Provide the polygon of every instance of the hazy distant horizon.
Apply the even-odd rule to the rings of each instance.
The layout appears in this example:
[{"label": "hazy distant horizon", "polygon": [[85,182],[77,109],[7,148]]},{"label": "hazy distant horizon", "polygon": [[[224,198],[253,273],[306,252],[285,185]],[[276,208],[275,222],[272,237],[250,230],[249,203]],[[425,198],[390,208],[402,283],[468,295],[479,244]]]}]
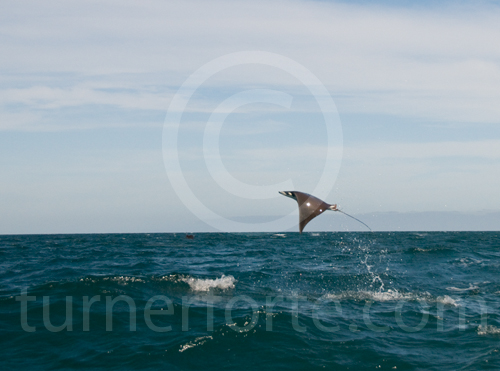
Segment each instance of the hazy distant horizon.
[{"label": "hazy distant horizon", "polygon": [[[410,212],[406,213],[388,212],[361,214],[351,214],[369,225],[373,232],[479,232],[500,231],[500,212],[492,211],[483,211],[475,213],[447,212]],[[107,234],[120,233],[215,233],[222,232],[196,219],[195,218],[188,228],[183,229],[157,225],[149,228],[145,225],[133,227],[129,226],[117,227],[107,229],[103,228],[99,229],[95,227],[89,228],[65,227],[65,230],[51,229],[43,225],[39,231],[35,230],[31,227],[0,234],[1,235],[46,234],[84,234],[103,233]],[[304,233],[311,232],[369,232],[366,227],[344,216],[331,212],[315,219],[306,226]],[[242,217],[233,219],[255,226],[253,230],[246,233],[255,233],[262,232],[257,224],[281,217],[277,216],[264,218],[257,216]],[[285,230],[265,231],[269,233],[298,232],[298,215],[297,218],[297,225]],[[229,233],[241,233],[236,230]]]}]

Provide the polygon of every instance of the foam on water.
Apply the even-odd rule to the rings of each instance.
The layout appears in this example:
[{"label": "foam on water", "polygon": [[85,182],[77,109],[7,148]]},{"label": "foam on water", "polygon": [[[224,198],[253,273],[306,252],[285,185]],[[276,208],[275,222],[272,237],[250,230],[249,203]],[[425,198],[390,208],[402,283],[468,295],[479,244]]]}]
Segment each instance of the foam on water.
[{"label": "foam on water", "polygon": [[447,295],[443,295],[445,296],[439,296],[436,298],[436,302],[446,305],[458,306],[459,305],[457,301],[457,300],[454,299]]},{"label": "foam on water", "polygon": [[484,261],[480,259],[469,258],[471,257],[466,257],[464,258],[460,258],[459,260],[460,264],[464,266],[468,266],[476,264],[480,264]]},{"label": "foam on water", "polygon": [[194,340],[185,344],[180,346],[179,352],[181,353],[191,348],[202,345],[208,341],[208,340],[212,340],[214,338],[211,336],[204,336],[196,338]]},{"label": "foam on water", "polygon": [[286,236],[286,234],[278,233],[274,234],[270,237],[273,238],[285,238]]},{"label": "foam on water", "polygon": [[471,283],[470,283],[468,288],[462,288],[452,287],[448,287],[445,289],[452,291],[464,292],[465,291],[476,290],[480,288],[477,286],[475,286]]},{"label": "foam on water", "polygon": [[325,295],[325,299],[336,300],[370,300],[378,302],[403,301],[414,301],[421,302],[440,303],[445,305],[458,306],[457,300],[454,299],[447,295],[435,297],[428,293],[419,294],[415,293],[402,293],[396,290],[389,289],[386,291],[368,291],[364,290],[356,291],[348,291],[337,294],[329,294]]},{"label": "foam on water", "polygon": [[496,327],[497,326],[489,325],[485,326],[479,325],[477,329],[477,331],[478,335],[482,336],[487,335],[500,335],[500,328]]},{"label": "foam on water", "polygon": [[227,276],[223,275],[219,278],[213,279],[203,279],[190,277],[182,278],[182,282],[183,281],[190,285],[191,290],[196,291],[208,291],[215,288],[223,290],[230,289],[234,289],[236,280],[232,275]]},{"label": "foam on water", "polygon": [[135,283],[137,282],[144,283],[146,282],[142,279],[137,277],[129,276],[115,276],[111,277],[91,277],[81,278],[80,281],[85,282],[89,282],[96,283],[100,281],[106,281],[117,282],[117,283],[125,285],[129,283]]}]

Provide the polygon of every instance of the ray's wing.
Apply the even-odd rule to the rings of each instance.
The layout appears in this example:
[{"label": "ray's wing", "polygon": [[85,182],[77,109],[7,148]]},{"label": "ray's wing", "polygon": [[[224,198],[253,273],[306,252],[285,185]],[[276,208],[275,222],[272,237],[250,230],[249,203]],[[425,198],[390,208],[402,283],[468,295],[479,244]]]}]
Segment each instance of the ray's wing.
[{"label": "ray's wing", "polygon": [[313,196],[306,193],[294,191],[296,196],[299,208],[299,230],[302,234],[303,229],[312,219],[321,214],[328,209],[330,205],[319,199]]}]

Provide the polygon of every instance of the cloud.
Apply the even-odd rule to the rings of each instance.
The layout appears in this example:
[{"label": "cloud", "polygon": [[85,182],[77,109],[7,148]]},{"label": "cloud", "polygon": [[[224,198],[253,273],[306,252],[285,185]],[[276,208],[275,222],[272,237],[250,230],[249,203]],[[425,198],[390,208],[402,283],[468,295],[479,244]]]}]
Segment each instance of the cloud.
[{"label": "cloud", "polygon": [[[0,104],[22,103],[28,106],[47,109],[96,103],[131,109],[165,109],[172,94],[166,95],[159,90],[176,88],[195,70],[212,59],[231,52],[243,50],[268,50],[290,57],[311,70],[332,93],[343,112],[372,113],[413,116],[435,121],[498,122],[500,94],[500,30],[497,26],[500,19],[500,7],[484,4],[476,9],[451,4],[441,7],[411,9],[308,1],[214,1],[150,1],[139,4],[132,2],[98,2],[70,3],[61,1],[9,3],[3,6],[0,43],[3,51],[0,63],[0,74],[13,73],[57,74],[69,72],[77,76],[71,85],[61,88],[51,79],[44,85],[36,84],[22,89],[5,86],[0,93]],[[272,68],[252,72],[250,65],[234,73],[226,70],[207,83],[215,91],[228,86],[265,85],[284,90],[293,82],[288,77]],[[116,76],[121,73],[136,75],[136,81],[147,80],[147,85],[138,85],[135,92],[119,91],[123,84]],[[80,81],[91,79],[97,75],[111,89],[106,91]],[[152,80],[158,91],[148,91]],[[192,109],[204,107],[201,99]]]},{"label": "cloud", "polygon": [[[68,89],[47,87],[48,86],[35,86],[23,89],[7,89],[0,91],[0,100],[7,104],[22,104],[37,109],[59,109],[65,107],[70,107],[95,104],[96,105],[110,105],[122,108],[133,109],[140,109],[161,110],[165,110],[167,100],[159,94],[154,94],[136,91],[132,92],[114,91],[107,91],[89,87],[76,85]],[[115,91],[119,87],[114,87]]]},{"label": "cloud", "polygon": [[483,141],[465,141],[461,142],[455,141],[450,141],[430,143],[385,143],[371,144],[360,146],[356,146],[345,148],[350,160],[377,161],[393,159],[405,161],[409,159],[432,159],[449,157],[470,158],[496,160],[500,160],[500,140],[485,140]]}]

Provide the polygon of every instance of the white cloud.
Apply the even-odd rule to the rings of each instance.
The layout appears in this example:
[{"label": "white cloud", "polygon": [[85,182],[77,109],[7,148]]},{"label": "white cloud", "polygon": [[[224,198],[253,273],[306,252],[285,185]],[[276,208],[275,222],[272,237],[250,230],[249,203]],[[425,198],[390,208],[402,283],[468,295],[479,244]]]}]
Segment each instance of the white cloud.
[{"label": "white cloud", "polygon": [[500,160],[500,140],[483,140],[485,141],[451,142],[452,141],[429,143],[385,143],[371,144],[346,148],[346,153],[349,153],[349,159],[367,161],[365,160],[376,161],[391,159],[407,160],[408,159],[428,159],[448,157],[460,157]]},{"label": "white cloud", "polygon": [[118,107],[130,109],[148,109],[165,110],[167,105],[168,100],[159,94],[155,94],[140,92],[108,92],[89,87],[78,85],[67,89],[47,87],[48,86],[34,86],[29,88],[19,89],[6,89],[0,92],[0,100],[7,104],[23,104],[31,108],[40,109],[57,109],[65,107],[96,104],[101,105],[112,105]]},{"label": "white cloud", "polygon": [[[137,74],[157,74],[156,86],[178,86],[197,68],[216,57],[239,50],[268,50],[290,57],[310,69],[329,89],[345,112],[354,112],[408,115],[433,120],[481,122],[498,122],[500,111],[500,42],[500,9],[493,5],[484,5],[478,9],[456,6],[420,10],[305,1],[209,1],[186,1],[110,2],[75,2],[53,1],[40,3],[36,1],[4,4],[2,21],[0,25],[2,52],[0,72],[75,73],[81,76],[126,72]],[[28,104],[41,105],[47,108],[98,102],[128,108],[152,109],[165,108],[164,94],[143,92],[139,86],[136,94],[119,92],[109,93],[76,83],[65,89],[49,84],[45,86],[36,85],[22,90],[5,88],[0,98],[3,103],[18,99]],[[211,82],[215,86],[268,83],[282,89],[282,83],[291,83],[270,69],[259,74],[239,72],[236,76],[229,71]],[[122,85],[114,79],[117,88]]]}]

